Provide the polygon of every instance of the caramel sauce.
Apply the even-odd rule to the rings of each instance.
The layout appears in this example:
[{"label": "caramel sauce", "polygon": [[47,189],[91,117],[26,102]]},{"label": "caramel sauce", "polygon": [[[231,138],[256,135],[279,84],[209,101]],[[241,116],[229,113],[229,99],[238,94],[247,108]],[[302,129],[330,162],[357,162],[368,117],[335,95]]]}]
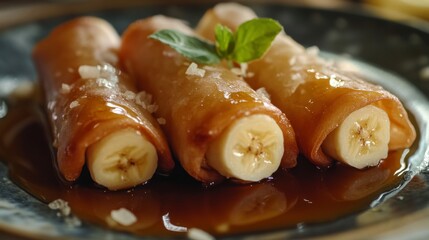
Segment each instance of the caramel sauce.
[{"label": "caramel sauce", "polygon": [[[74,214],[84,221],[114,229],[133,233],[138,235],[165,236],[183,235],[186,228],[197,228],[202,229],[216,236],[223,236],[242,233],[294,228],[299,224],[309,224],[326,222],[365,210],[384,191],[391,189],[400,183],[401,176],[407,169],[406,157],[408,150],[391,152],[388,158],[377,167],[362,170],[358,170],[339,164],[324,170],[318,169],[300,157],[298,166],[288,172],[278,171],[271,178],[260,183],[241,185],[225,182],[215,186],[204,186],[192,179],[181,169],[176,169],[171,176],[156,176],[146,184],[126,191],[111,192],[93,184],[86,169],[78,181],[72,184],[62,181],[57,171],[52,146],[43,112],[36,103],[25,103],[13,106],[5,118],[0,120],[0,153],[7,162],[11,179],[19,186],[38,199],[46,203],[61,198],[68,202]],[[110,216],[111,211],[125,207],[136,215],[138,221],[130,226],[120,226]]]}]

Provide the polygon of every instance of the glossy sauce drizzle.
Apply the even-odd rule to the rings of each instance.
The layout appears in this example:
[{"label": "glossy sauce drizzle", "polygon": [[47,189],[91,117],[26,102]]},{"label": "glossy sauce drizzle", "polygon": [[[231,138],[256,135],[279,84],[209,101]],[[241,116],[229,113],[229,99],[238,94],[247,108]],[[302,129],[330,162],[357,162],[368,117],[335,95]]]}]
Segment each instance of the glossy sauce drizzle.
[{"label": "glossy sauce drizzle", "polygon": [[[36,103],[24,103],[12,107],[7,116],[0,120],[0,152],[7,161],[10,176],[15,183],[40,200],[47,203],[60,198],[68,202],[74,214],[84,221],[140,235],[163,236],[178,236],[191,227],[202,229],[216,236],[290,228],[294,228],[299,224],[327,222],[367,209],[370,203],[383,192],[399,184],[402,175],[407,169],[406,157],[408,150],[391,152],[388,158],[377,167],[361,170],[357,170],[338,164],[327,170],[320,170],[311,165],[304,158],[300,158],[298,166],[288,172],[278,171],[270,179],[260,183],[245,185],[225,183],[216,186],[206,187],[192,179],[181,170],[176,170],[170,177],[156,176],[145,185],[126,191],[111,192],[93,185],[86,170],[77,183],[67,184],[59,178],[56,170],[48,132],[43,113]],[[111,219],[110,211],[125,207],[136,215],[138,221],[130,226],[121,226]]]}]

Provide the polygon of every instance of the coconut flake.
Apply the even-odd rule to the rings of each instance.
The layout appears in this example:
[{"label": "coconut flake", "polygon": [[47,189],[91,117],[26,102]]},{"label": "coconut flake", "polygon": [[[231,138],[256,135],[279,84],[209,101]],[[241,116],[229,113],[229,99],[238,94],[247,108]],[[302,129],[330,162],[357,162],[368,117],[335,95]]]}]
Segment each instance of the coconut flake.
[{"label": "coconut flake", "polygon": [[186,75],[190,75],[195,76],[204,77],[206,71],[204,69],[200,68],[198,68],[198,65],[196,63],[192,62],[187,69],[185,73]]},{"label": "coconut flake", "polygon": [[132,212],[125,208],[121,208],[117,210],[112,210],[110,215],[113,220],[118,223],[124,226],[129,226],[137,222],[137,218]]},{"label": "coconut flake", "polygon": [[56,199],[48,204],[48,207],[53,210],[59,210],[60,216],[69,216],[71,212],[71,208],[69,207],[68,202],[62,199]]},{"label": "coconut flake", "polygon": [[79,74],[82,79],[98,78],[100,77],[100,73],[97,67],[96,66],[82,65],[81,65],[78,70]]},{"label": "coconut flake", "polygon": [[206,232],[200,229],[196,228],[190,228],[187,233],[188,238],[194,240],[215,240],[215,238],[213,236]]},{"label": "coconut flake", "polygon": [[166,229],[173,232],[186,232],[189,230],[185,227],[184,227],[172,224],[169,217],[169,213],[168,213],[162,216],[162,218],[163,224]]},{"label": "coconut flake", "polygon": [[256,92],[260,97],[264,99],[269,101],[270,103],[270,95],[266,90],[264,87],[262,87],[258,89],[257,88]]},{"label": "coconut flake", "polygon": [[58,210],[57,215],[59,217],[63,217],[65,223],[71,227],[78,227],[82,225],[81,221],[75,216],[71,213],[71,209],[67,201],[66,201],[62,199],[56,199],[48,204],[48,207],[53,210]]},{"label": "coconut flake", "polygon": [[136,103],[140,105],[140,104],[144,104],[146,107],[146,105],[150,105],[152,101],[152,95],[144,91],[140,91],[140,92],[136,94],[135,99]]},{"label": "coconut flake", "polygon": [[248,64],[246,63],[241,63],[240,66],[240,68],[235,67],[230,69],[235,75],[239,76],[246,77],[247,75]]},{"label": "coconut flake", "polygon": [[137,94],[132,91],[127,90],[127,91],[124,92],[124,96],[126,100],[135,100],[136,95]]},{"label": "coconut flake", "polygon": [[65,94],[66,94],[70,93],[71,89],[70,85],[63,83],[61,86],[61,88],[60,93]]},{"label": "coconut flake", "polygon": [[143,108],[147,110],[151,113],[153,113],[157,111],[158,107],[159,106],[154,103],[152,103],[152,95],[144,91],[140,91],[142,92],[137,93],[135,97],[135,102]]},{"label": "coconut flake", "polygon": [[242,63],[240,64],[241,76],[247,76],[248,64],[246,63]]},{"label": "coconut flake", "polygon": [[70,108],[74,108],[80,105],[78,101],[74,100],[76,101],[72,101],[69,106]]},{"label": "coconut flake", "polygon": [[118,83],[118,73],[119,73],[112,65],[108,64],[103,64],[105,65],[88,66],[90,65],[81,65],[78,70],[79,73],[82,79],[103,79],[112,83]]},{"label": "coconut flake", "polygon": [[[111,82],[116,83],[118,83],[118,76],[120,72],[116,70],[113,66],[109,64],[104,64],[106,65],[101,66],[100,72],[101,76],[104,78],[105,78]],[[99,67],[100,67],[100,66],[96,66]]]},{"label": "coconut flake", "polygon": [[115,83],[112,82],[107,80],[108,79],[102,78],[97,78],[96,81],[96,83],[99,87],[112,88],[115,86]]},{"label": "coconut flake", "polygon": [[153,105],[148,105],[146,109],[151,113],[153,113],[157,111],[158,109],[158,105],[152,104]]}]

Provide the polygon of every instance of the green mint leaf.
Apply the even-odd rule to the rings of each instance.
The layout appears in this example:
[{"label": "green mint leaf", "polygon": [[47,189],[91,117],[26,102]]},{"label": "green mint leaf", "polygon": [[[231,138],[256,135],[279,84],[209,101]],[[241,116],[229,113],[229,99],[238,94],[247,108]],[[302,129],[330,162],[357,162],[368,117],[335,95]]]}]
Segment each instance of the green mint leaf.
[{"label": "green mint leaf", "polygon": [[228,58],[231,54],[233,50],[234,46],[234,36],[231,30],[227,27],[223,25],[219,24],[217,24],[215,28],[216,49],[218,54],[221,58]]},{"label": "green mint leaf", "polygon": [[243,23],[238,28],[235,34],[235,46],[232,55],[233,60],[239,63],[243,63],[251,61],[259,58],[263,56],[263,55],[270,46],[275,37],[282,31],[282,26],[276,21],[272,19],[266,18],[256,18]]},{"label": "green mint leaf", "polygon": [[174,49],[185,57],[194,62],[201,64],[207,64],[207,65],[220,63],[221,58],[217,54],[215,46],[198,38],[184,34],[178,31],[165,29],[166,30],[161,30],[148,37],[159,41],[169,46]]}]

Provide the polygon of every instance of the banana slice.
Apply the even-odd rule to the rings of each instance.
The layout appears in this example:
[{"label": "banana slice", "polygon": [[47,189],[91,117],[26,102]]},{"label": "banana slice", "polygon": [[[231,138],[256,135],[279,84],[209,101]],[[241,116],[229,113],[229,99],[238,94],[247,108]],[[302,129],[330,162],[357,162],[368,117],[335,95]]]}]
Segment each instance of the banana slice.
[{"label": "banana slice", "polygon": [[329,134],[323,143],[322,148],[324,152],[335,159],[343,162],[353,167],[360,169],[370,166],[374,166],[378,164],[380,160],[386,158],[388,154],[388,145],[390,138],[390,121],[386,112],[380,108],[370,105],[369,105],[351,113],[333,132]]},{"label": "banana slice", "polygon": [[266,115],[258,114],[254,114],[237,120],[230,126],[216,139],[209,146],[206,156],[208,164],[215,169],[222,175],[228,178],[234,178],[246,181],[258,181],[268,177],[278,169],[284,151],[283,138],[283,134],[280,128],[274,119]]},{"label": "banana slice", "polygon": [[157,167],[157,153],[155,147],[147,139],[134,129],[125,129],[110,134],[91,146],[87,150],[87,165],[92,178],[95,182],[112,190],[116,190],[129,188],[145,182],[152,177]]}]

